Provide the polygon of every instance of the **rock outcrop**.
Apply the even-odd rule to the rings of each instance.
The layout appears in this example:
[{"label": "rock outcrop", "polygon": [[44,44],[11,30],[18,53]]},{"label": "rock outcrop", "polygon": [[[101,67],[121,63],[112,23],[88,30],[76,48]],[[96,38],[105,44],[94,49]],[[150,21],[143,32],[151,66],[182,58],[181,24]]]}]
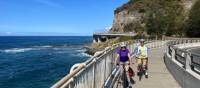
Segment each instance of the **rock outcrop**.
[{"label": "rock outcrop", "polygon": [[[146,15],[144,14],[148,11],[145,11],[145,2],[150,0],[138,0],[134,2],[129,1],[129,2],[116,9],[114,12],[114,18],[112,28],[111,27],[110,32],[137,32],[138,28],[138,27],[135,26],[139,26],[140,30],[139,28],[140,31],[141,27],[145,26],[145,23],[142,21],[144,21],[143,17]],[[183,5],[185,10],[190,10],[192,6],[192,4],[196,1],[194,0],[180,0],[180,1]],[[125,27],[130,24],[132,25],[132,29],[129,29],[125,28]]]},{"label": "rock outcrop", "polygon": [[[125,30],[124,31],[124,27],[128,24],[131,23],[138,22],[142,19],[141,18],[143,15],[142,11],[144,7],[143,3],[139,2],[135,2],[137,3],[127,3],[120,7],[115,10],[115,14],[113,22],[112,29],[109,31],[114,32],[129,32]],[[133,29],[132,33],[134,31]]]}]

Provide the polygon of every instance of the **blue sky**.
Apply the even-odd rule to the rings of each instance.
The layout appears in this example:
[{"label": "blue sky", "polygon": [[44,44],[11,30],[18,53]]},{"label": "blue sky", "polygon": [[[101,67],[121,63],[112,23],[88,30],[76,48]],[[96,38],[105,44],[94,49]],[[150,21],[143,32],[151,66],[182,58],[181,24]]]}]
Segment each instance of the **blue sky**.
[{"label": "blue sky", "polygon": [[0,35],[54,35],[92,35],[92,33],[98,31],[96,32],[102,31],[111,26],[112,26],[113,19],[114,15],[114,10],[118,7],[127,2],[129,0],[0,0]]}]

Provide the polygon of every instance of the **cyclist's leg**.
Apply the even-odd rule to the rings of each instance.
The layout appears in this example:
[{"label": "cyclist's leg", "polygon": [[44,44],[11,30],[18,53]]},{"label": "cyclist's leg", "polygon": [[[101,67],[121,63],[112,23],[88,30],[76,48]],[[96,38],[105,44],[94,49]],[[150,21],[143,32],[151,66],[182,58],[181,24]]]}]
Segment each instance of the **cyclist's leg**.
[{"label": "cyclist's leg", "polygon": [[142,61],[143,64],[142,65],[144,69],[145,70],[146,70],[147,60],[146,58],[143,58]]},{"label": "cyclist's leg", "polygon": [[146,78],[148,78],[148,59],[147,57],[146,68]]},{"label": "cyclist's leg", "polygon": [[[123,79],[123,66],[121,62],[120,62],[118,66],[119,66],[120,73],[119,74],[118,83],[119,83],[121,84]],[[118,88],[118,84],[117,85]]]},{"label": "cyclist's leg", "polygon": [[123,64],[125,63],[121,62],[119,64],[120,76],[119,75],[120,79],[122,79],[123,71]]},{"label": "cyclist's leg", "polygon": [[131,86],[130,77],[128,72],[129,66],[129,62],[126,62],[125,65],[126,74],[127,80],[129,84],[129,86]]},{"label": "cyclist's leg", "polygon": [[138,67],[137,68],[140,73],[140,71],[142,63],[142,59],[140,58],[137,59]]},{"label": "cyclist's leg", "polygon": [[148,63],[148,59],[146,58],[144,58],[143,61],[143,67],[145,71],[145,76],[147,79],[148,75],[148,66],[147,68]]}]

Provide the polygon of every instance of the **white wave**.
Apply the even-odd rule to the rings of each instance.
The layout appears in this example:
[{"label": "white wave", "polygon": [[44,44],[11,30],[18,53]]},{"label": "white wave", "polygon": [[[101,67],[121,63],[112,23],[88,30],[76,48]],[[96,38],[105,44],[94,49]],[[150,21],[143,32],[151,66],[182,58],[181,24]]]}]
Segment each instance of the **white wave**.
[{"label": "white wave", "polygon": [[77,57],[93,57],[91,55],[84,53],[79,53],[77,54],[71,54],[72,56]]},{"label": "white wave", "polygon": [[48,46],[41,46],[39,47],[46,48],[50,48],[54,46],[46,45]]},{"label": "white wave", "polygon": [[8,53],[17,53],[29,51],[32,50],[36,50],[32,48],[11,48],[13,49],[9,49],[3,50],[3,52]]},{"label": "white wave", "polygon": [[53,48],[53,50],[60,50],[62,48]]},{"label": "white wave", "polygon": [[33,47],[40,48],[49,48],[54,47],[50,45],[46,45],[44,46],[35,46]]},{"label": "white wave", "polygon": [[87,50],[85,49],[80,49],[75,51],[79,52],[85,52]]},{"label": "white wave", "polygon": [[81,53],[82,56],[91,57],[93,56],[86,53]]}]

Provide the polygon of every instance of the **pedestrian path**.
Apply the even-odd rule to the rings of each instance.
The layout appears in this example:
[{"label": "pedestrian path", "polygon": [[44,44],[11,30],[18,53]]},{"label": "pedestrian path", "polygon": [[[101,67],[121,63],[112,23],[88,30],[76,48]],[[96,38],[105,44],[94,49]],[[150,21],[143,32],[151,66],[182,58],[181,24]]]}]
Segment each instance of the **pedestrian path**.
[{"label": "pedestrian path", "polygon": [[[135,83],[132,88],[182,88],[179,85],[169,72],[166,67],[164,63],[164,59],[163,58],[164,54],[164,50],[166,49],[163,48],[155,48],[150,50],[149,61],[149,77],[147,80],[144,76],[141,81],[139,81],[139,77],[137,75],[133,78],[135,82]],[[136,66],[137,64],[136,65],[135,60],[134,58],[134,63],[135,63],[132,67],[136,73],[137,74]],[[122,84],[121,86],[119,83],[118,88],[122,88]],[[117,81],[115,84],[115,88],[116,88]]]}]

